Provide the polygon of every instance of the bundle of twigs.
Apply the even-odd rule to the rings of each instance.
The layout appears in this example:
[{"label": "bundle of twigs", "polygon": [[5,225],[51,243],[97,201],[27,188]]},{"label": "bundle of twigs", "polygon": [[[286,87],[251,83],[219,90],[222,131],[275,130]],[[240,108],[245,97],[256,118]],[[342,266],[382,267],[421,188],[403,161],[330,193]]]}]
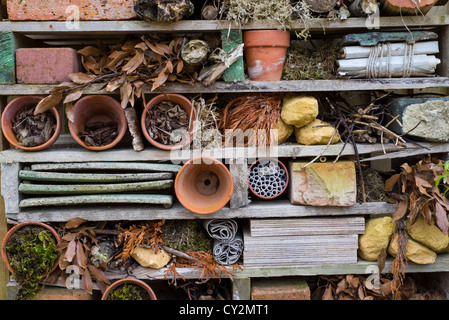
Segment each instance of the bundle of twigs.
[{"label": "bundle of twigs", "polygon": [[235,136],[236,141],[235,146],[256,146],[260,147],[265,146],[271,146],[275,144],[274,137],[271,136],[270,130],[276,129],[280,116],[283,98],[284,93],[262,93],[258,94],[248,94],[234,99],[229,102],[223,110],[222,114],[222,118],[219,124],[219,128],[224,136],[224,146],[234,146],[233,140]]}]

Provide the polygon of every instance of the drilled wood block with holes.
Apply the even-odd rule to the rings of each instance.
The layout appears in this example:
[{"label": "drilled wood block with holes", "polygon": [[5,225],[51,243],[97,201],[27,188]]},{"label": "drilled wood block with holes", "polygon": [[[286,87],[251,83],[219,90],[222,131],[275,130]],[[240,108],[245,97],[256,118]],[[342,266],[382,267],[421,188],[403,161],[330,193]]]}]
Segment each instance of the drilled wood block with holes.
[{"label": "drilled wood block with holes", "polygon": [[73,20],[79,17],[79,20],[126,20],[136,18],[136,14],[134,11],[134,0],[55,0],[51,1],[33,0],[22,1],[20,0],[7,0],[7,10],[9,20]]},{"label": "drilled wood block with holes", "polygon": [[18,83],[31,84],[58,84],[63,82],[71,81],[68,77],[69,73],[81,72],[81,65],[78,54],[75,49],[69,48],[21,48],[16,50],[16,75]]}]

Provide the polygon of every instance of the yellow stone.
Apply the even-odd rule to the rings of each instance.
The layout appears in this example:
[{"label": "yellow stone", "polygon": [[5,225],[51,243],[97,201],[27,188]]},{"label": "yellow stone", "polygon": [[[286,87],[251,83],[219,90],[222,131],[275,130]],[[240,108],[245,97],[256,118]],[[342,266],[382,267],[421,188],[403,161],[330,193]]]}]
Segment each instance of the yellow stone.
[{"label": "yellow stone", "polygon": [[294,130],[294,127],[291,125],[287,125],[280,117],[279,120],[277,124],[278,136],[278,144],[281,144],[285,142],[292,134]]},{"label": "yellow stone", "polygon": [[281,112],[281,117],[284,122],[289,125],[292,125],[296,127],[300,127],[304,126],[312,121],[317,117],[319,109],[317,99],[311,96],[308,96],[291,93],[289,93],[284,96],[282,109]]},{"label": "yellow stone", "polygon": [[423,216],[419,216],[417,220],[412,227],[410,221],[411,220],[407,219],[407,231],[411,238],[427,247],[436,252],[441,252],[448,247],[449,243],[449,234],[445,234],[435,225],[433,221],[429,225],[426,221]]},{"label": "yellow stone", "polygon": [[378,218],[369,219],[366,223],[365,229],[365,233],[359,237],[359,246],[358,253],[361,258],[368,261],[376,261],[383,248],[387,250],[390,240],[395,228],[395,224],[390,217],[382,217]]},{"label": "yellow stone", "polygon": [[[408,239],[406,253],[407,259],[417,264],[432,264],[435,262],[437,255],[435,252],[423,245],[415,241],[409,237]],[[395,258],[398,251],[398,244],[397,242],[398,238],[398,234],[393,235],[388,248],[388,253]]]},{"label": "yellow stone", "polygon": [[151,248],[139,247],[134,249],[133,253],[131,255],[141,266],[155,269],[159,269],[167,265],[171,258],[170,254],[160,249],[156,254]]},{"label": "yellow stone", "polygon": [[[301,128],[295,128],[295,136],[298,143],[306,145],[323,145],[328,144],[331,138],[332,138],[331,145],[337,142],[340,140],[340,136],[338,132],[334,133],[335,129],[332,125],[326,122],[317,119]],[[333,138],[331,137],[334,134]]]}]

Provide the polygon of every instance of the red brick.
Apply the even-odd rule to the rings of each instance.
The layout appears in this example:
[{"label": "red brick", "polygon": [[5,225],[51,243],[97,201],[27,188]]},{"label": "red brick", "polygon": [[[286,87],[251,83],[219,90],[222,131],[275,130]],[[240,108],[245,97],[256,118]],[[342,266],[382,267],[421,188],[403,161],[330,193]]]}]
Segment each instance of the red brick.
[{"label": "red brick", "polygon": [[66,13],[67,6],[76,5],[79,9],[79,20],[127,20],[136,18],[137,16],[133,8],[134,4],[134,0],[54,0],[50,1],[34,0],[28,0],[24,1],[16,0],[7,0],[7,9],[9,20],[66,20],[68,19],[73,20],[73,15],[74,11],[69,10]]},{"label": "red brick", "polygon": [[92,296],[82,289],[70,289],[55,287],[44,287],[32,300],[91,300]]},{"label": "red brick", "polygon": [[16,50],[16,71],[17,83],[36,84],[55,84],[67,81],[69,81],[68,74],[81,71],[81,66],[78,54],[75,49],[69,48],[22,48]]},{"label": "red brick", "polygon": [[295,278],[274,278],[258,279],[252,280],[251,297],[252,300],[310,300],[310,290],[305,280],[301,278],[293,277]]}]

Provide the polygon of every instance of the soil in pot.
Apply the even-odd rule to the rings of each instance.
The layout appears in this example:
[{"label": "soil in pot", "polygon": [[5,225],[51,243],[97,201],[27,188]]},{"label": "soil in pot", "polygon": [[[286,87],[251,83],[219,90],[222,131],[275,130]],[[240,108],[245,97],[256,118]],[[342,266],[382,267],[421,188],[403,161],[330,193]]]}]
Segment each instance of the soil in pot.
[{"label": "soil in pot", "polygon": [[49,111],[40,114],[34,115],[35,106],[23,107],[18,111],[12,120],[12,129],[19,144],[25,147],[35,147],[43,144],[49,140],[55,132],[56,128],[56,120],[53,114]]},{"label": "soil in pot", "polygon": [[190,122],[189,115],[180,105],[168,100],[163,100],[148,110],[145,120],[145,126],[151,138],[160,143],[166,145],[172,145],[180,142],[182,138],[182,135],[175,135],[171,136],[172,132],[179,129],[184,130],[183,132],[188,132]]},{"label": "soil in pot", "polygon": [[107,145],[113,142],[118,135],[118,124],[113,121],[106,122],[94,121],[85,124],[84,131],[80,131],[78,134],[79,138],[88,146],[98,147]]},{"label": "soil in pot", "polygon": [[148,293],[144,288],[139,285],[129,283],[125,283],[118,286],[111,291],[108,295],[106,300],[151,300],[151,299]]},{"label": "soil in pot", "polygon": [[29,225],[21,228],[14,232],[7,241],[5,248],[8,261],[14,272],[13,276],[19,284],[19,290],[15,300],[25,300],[30,299],[36,295],[41,288],[40,283],[44,275],[49,275],[53,269],[59,257],[59,253],[55,248],[57,241],[52,233],[44,227]]}]

